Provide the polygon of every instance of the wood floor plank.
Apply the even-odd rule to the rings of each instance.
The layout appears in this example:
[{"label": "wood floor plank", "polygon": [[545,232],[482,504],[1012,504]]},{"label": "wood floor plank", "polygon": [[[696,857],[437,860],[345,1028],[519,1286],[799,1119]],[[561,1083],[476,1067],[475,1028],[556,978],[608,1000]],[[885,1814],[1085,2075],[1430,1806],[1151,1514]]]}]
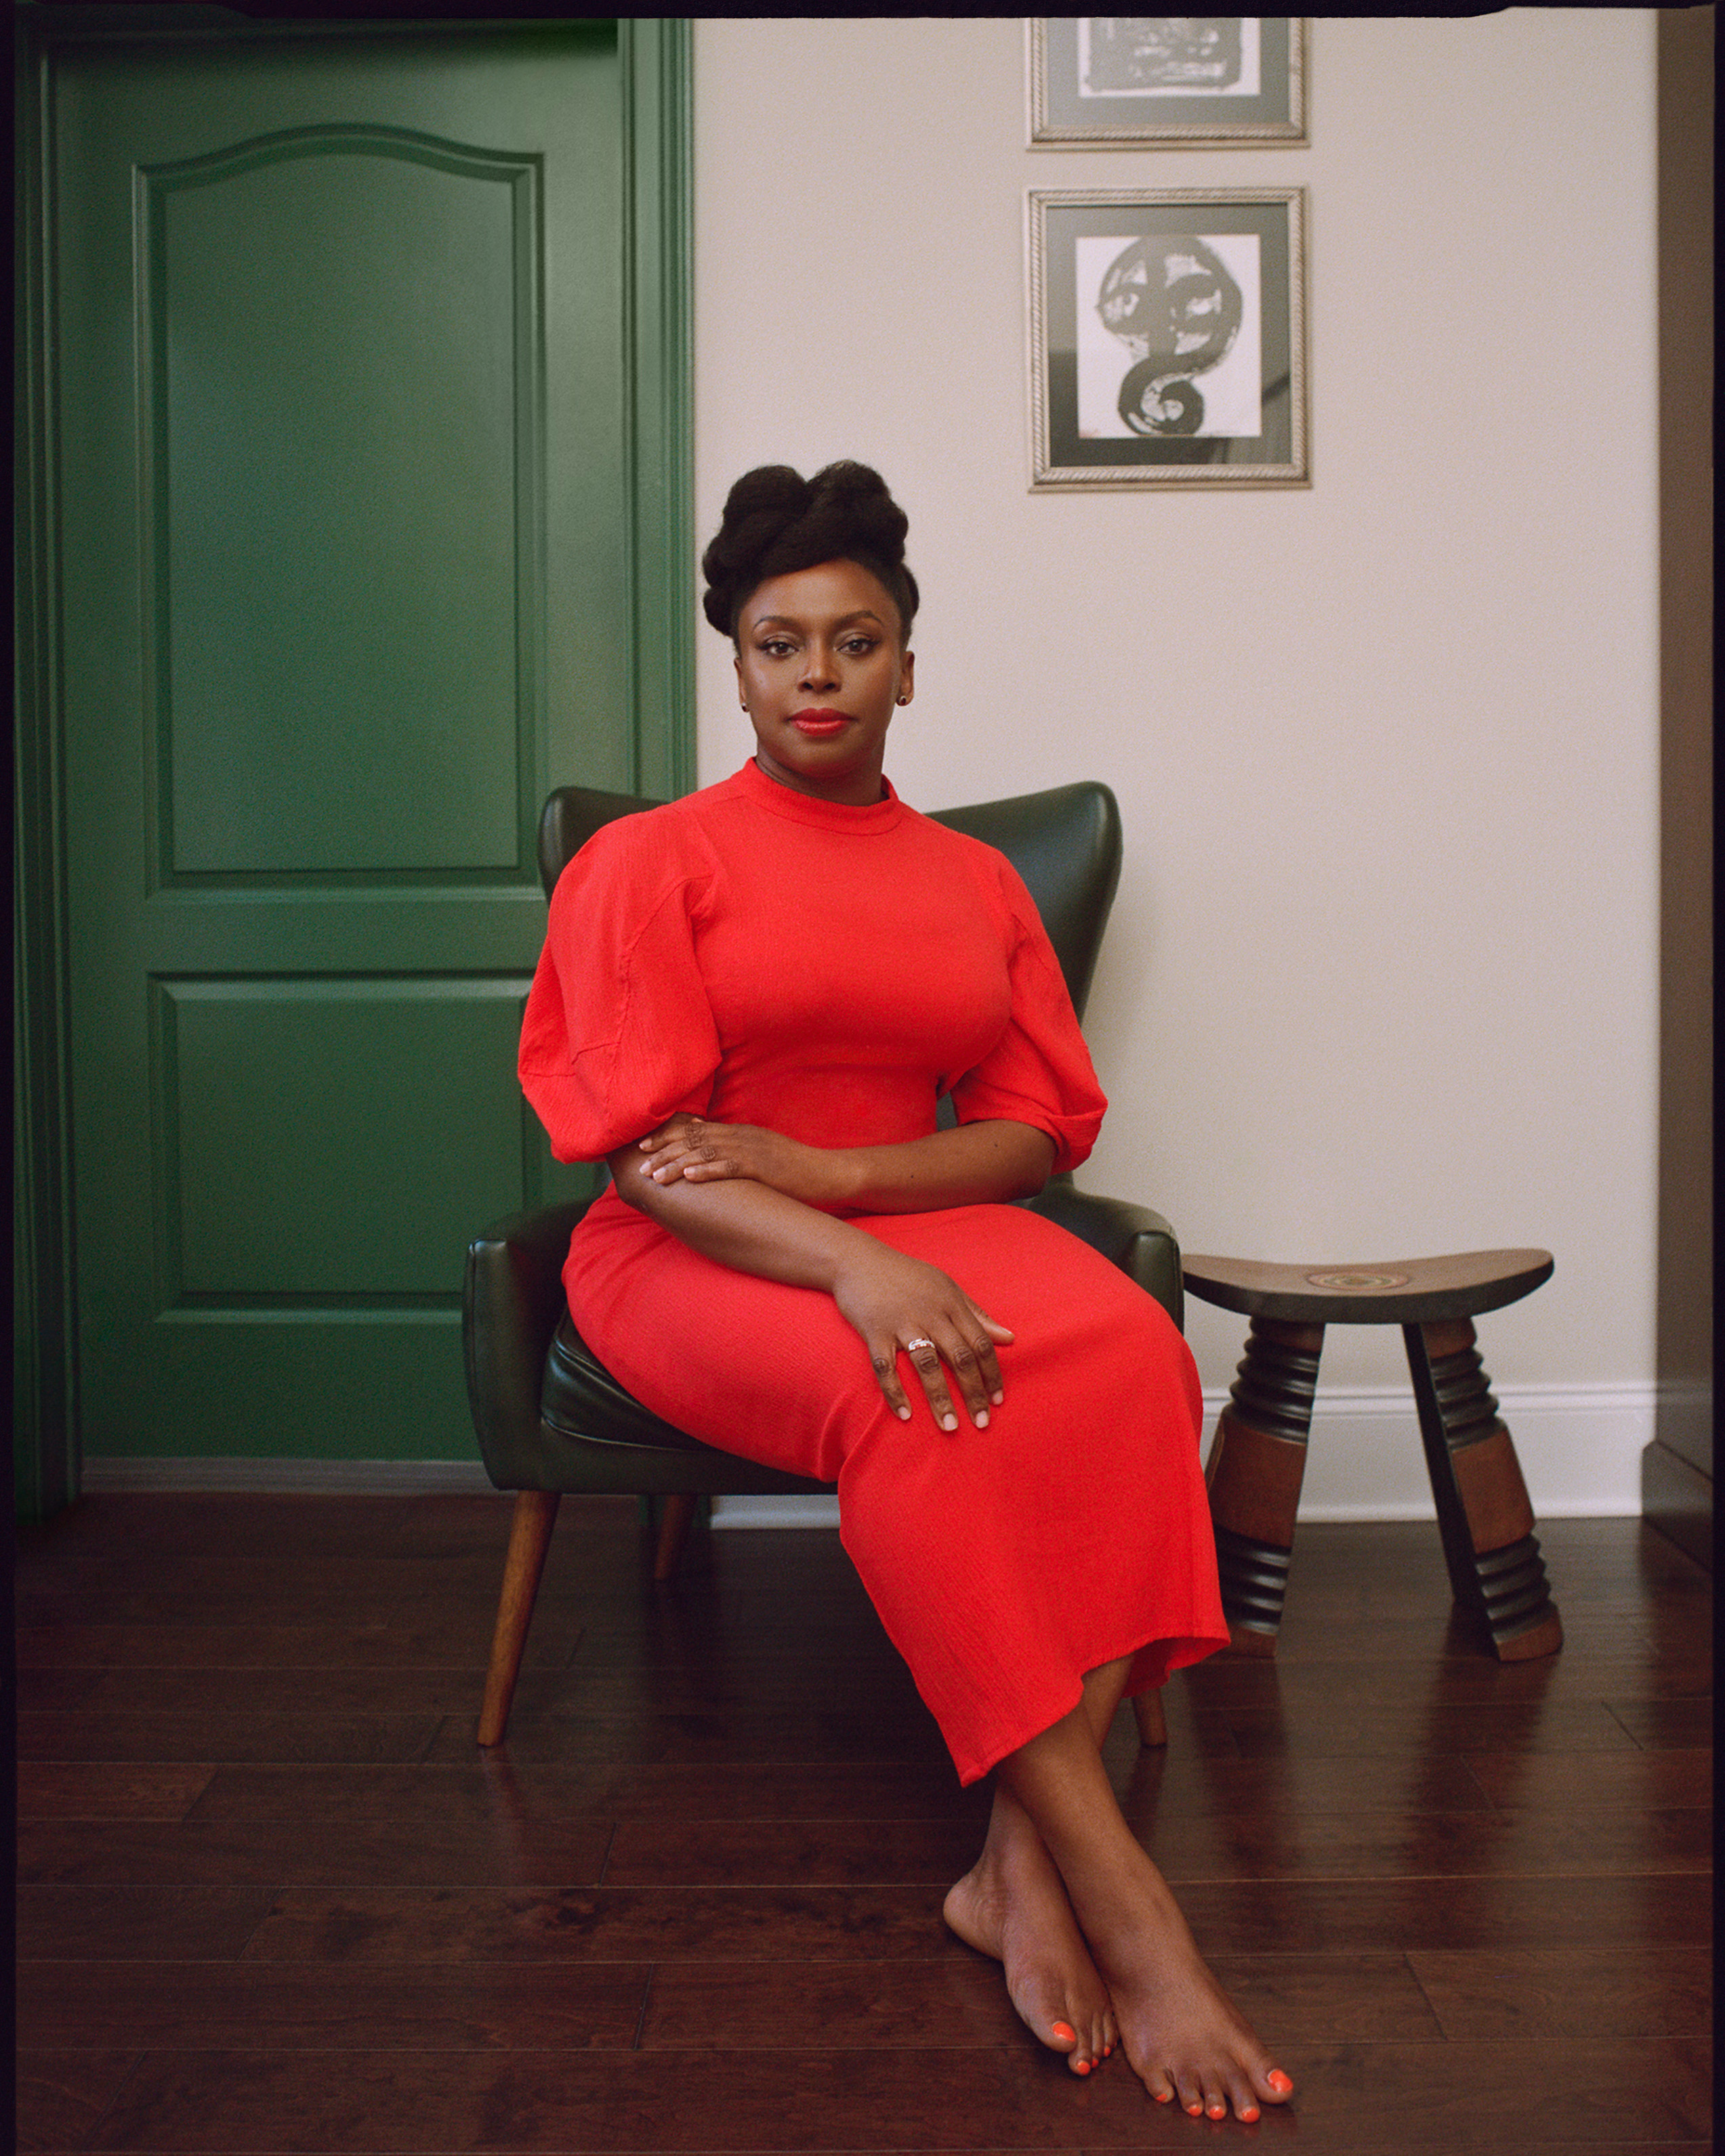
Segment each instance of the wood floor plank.
[{"label": "wood floor plank", "polygon": [[[346,2054],[339,2077],[310,2068],[304,2054],[158,2051],[147,2056],[114,2100],[97,2143],[102,2149],[183,2152],[291,2148],[305,2152],[441,2151],[810,2151],[830,2148],[836,2118],[851,2150],[1192,2148],[1192,2122],[1153,2104],[1118,2057],[1085,2083],[1027,2038],[1024,2046],[953,2049],[931,2073],[925,2051],[801,2051],[792,2074],[772,2055],[746,2051],[688,2054],[669,2072],[662,2054],[393,2052]],[[1306,2056],[1294,2118],[1265,2117],[1269,2133],[1327,2149],[1381,2151],[1392,2132],[1398,2147],[1458,2151],[1521,2149],[1558,2126],[1589,2139],[1656,2133],[1695,2144],[1706,2139],[1708,2093],[1701,2046],[1639,2043],[1544,2045],[1535,2077],[1526,2046],[1478,2044],[1332,2045]]]},{"label": "wood floor plank", "polygon": [[[1368,1878],[1542,1876],[1584,1877],[1647,1869],[1706,1874],[1712,1866],[1710,1819],[1700,1810],[1628,1811],[1553,1818],[1528,1814],[1197,1815],[1166,1809],[1144,1838],[1160,1868],[1174,1885],[1201,1879]],[[779,1820],[625,1822],[619,1825],[604,1878],[612,1887],[831,1885],[952,1881],[976,1860],[976,1829],[942,1819],[894,1823]]]},{"label": "wood floor plank", "polygon": [[[77,1623],[22,1627],[16,1640],[19,1668],[262,1670],[281,1667],[343,1669],[482,1666],[487,1641],[466,1619],[455,1623],[310,1625],[234,1624],[133,1625]],[[579,1630],[551,1625],[530,1632],[524,1657],[525,1669],[566,1666],[579,1644]]]},{"label": "wood floor plank", "polygon": [[109,1763],[58,1763],[26,1761],[19,1763],[17,1794],[19,1820],[183,1820],[208,1788],[217,1770],[210,1767],[148,1763],[120,1766]]},{"label": "wood floor plank", "polygon": [[1510,1748],[1578,1754],[1628,1750],[1639,1741],[1603,1702],[1531,1705],[1524,1702],[1385,1706],[1358,1715],[1337,1717],[1315,1729],[1309,1718],[1280,1708],[1228,1709],[1224,1715],[1243,1754],[1250,1758],[1299,1746],[1308,1756],[1343,1757],[1408,1753],[1451,1755]]},{"label": "wood floor plank", "polygon": [[1134,1829],[1150,1830],[1161,1815],[1256,1814],[1303,1818],[1321,1813],[1486,1811],[1493,1808],[1466,1758],[1406,1753],[1358,1757],[1310,1757],[1297,1748],[1249,1758],[1205,1758],[1171,1742],[1164,1749],[1130,1747],[1115,1788]]},{"label": "wood floor plank", "polygon": [[64,1713],[19,1714],[16,1739],[20,1758],[61,1761],[164,1762],[219,1762],[226,1760],[410,1760],[425,1755],[444,1726],[438,1715],[233,1712],[219,1714],[75,1711]]},{"label": "wood floor plank", "polygon": [[[934,2049],[1022,2041],[1024,2034],[996,1964],[974,1953],[962,1961],[812,1963],[666,1963],[656,1969],[641,2040],[643,2049],[823,2049],[852,2046]],[[1227,1991],[1254,2025],[1280,2046],[1337,2041],[1440,2041],[1443,2033],[1403,1955],[1221,1957],[1212,1965]]]},{"label": "wood floor plank", "polygon": [[[451,1713],[476,1717],[486,1676],[482,1666],[334,1669],[314,1666],[260,1668],[125,1669],[85,1673],[86,1690],[76,1704],[86,1712],[219,1717],[262,1715],[439,1719]],[[543,1682],[543,1672],[523,1684]]]},{"label": "wood floor plank", "polygon": [[19,1670],[13,1689],[16,1710],[28,1712],[54,1712],[76,1709],[85,1706],[100,1681],[100,1673],[86,1670],[57,1668]]},{"label": "wood floor plank", "polygon": [[1697,1748],[1710,1743],[1712,1727],[1712,1710],[1711,1699],[1686,1698],[1683,1699],[1614,1699],[1608,1702],[1610,1712],[1638,1745],[1646,1749]]},{"label": "wood floor plank", "polygon": [[979,1829],[986,1819],[991,1794],[983,1784],[962,1791],[947,1759],[914,1764],[740,1762],[574,1767],[518,1766],[508,1756],[476,1749],[471,1762],[403,1765],[243,1765],[214,1768],[192,1813],[197,1820],[394,1820],[404,1825],[497,1818],[548,1822],[591,1815],[610,1820],[699,1818],[915,1820],[947,1812]]},{"label": "wood floor plank", "polygon": [[961,1958],[969,1951],[947,1933],[939,1913],[946,1887],[940,1887],[661,1891],[604,1888],[566,1892],[451,1889],[342,1892],[293,1888],[279,1893],[245,1948],[247,1959],[388,1962],[723,1959]]},{"label": "wood floor plank", "polygon": [[1551,1813],[1689,1806],[1707,1810],[1712,1804],[1712,1758],[1711,1749],[1697,1748],[1591,1754],[1579,1772],[1573,1760],[1562,1754],[1513,1752],[1498,1754],[1470,1753],[1465,1763],[1491,1802],[1497,1807]]},{"label": "wood floor plank", "polygon": [[[946,1933],[940,1914],[945,1888],[933,1885],[860,1887],[599,1889],[555,1892],[461,1889],[333,1892],[291,1888],[278,1894],[245,1949],[247,1959],[402,1961],[520,1959],[742,1960],[955,1958],[968,1952]],[[1391,1881],[1198,1881],[1182,1888],[1180,1903],[1205,1953],[1333,1953],[1516,1948],[1532,1938],[1558,1948],[1706,1944],[1711,1930],[1709,1900],[1688,1875],[1656,1874],[1590,1881],[1583,1893],[1569,1878],[1478,1878]]]},{"label": "wood floor plank", "polygon": [[21,2151],[95,2149],[104,2117],[117,2093],[143,2056],[141,2049],[80,2050],[68,2053],[21,2051],[16,2061],[15,2107],[17,2146]]},{"label": "wood floor plank", "polygon": [[[1609,1652],[1569,1642],[1558,1654],[1526,1662],[1500,1664],[1488,1656],[1434,1659],[1417,1686],[1424,1697],[1450,1705],[1587,1699],[1705,1697],[1712,1692],[1713,1669],[1709,1639],[1703,1636],[1680,1654],[1666,1641],[1645,1639],[1635,1650],[1614,1631]],[[1304,1658],[1281,1652],[1272,1661],[1223,1652],[1180,1672],[1170,1681],[1208,1707],[1280,1705],[1285,1709],[1314,1707],[1342,1700],[1372,1708],[1405,1702],[1410,1688],[1407,1656],[1327,1660],[1316,1646]]]},{"label": "wood floor plank", "polygon": [[1437,1886],[1428,1881],[1202,1881],[1182,1887],[1179,1903],[1206,1956],[1233,1952],[1339,1952],[1384,1948],[1518,1947],[1532,1938],[1554,1947],[1589,1946],[1608,1953],[1622,1946],[1704,1943],[1711,1933],[1710,1897],[1689,1875],[1652,1874],[1590,1881],[1583,1892],[1569,1878],[1451,1878]]},{"label": "wood floor plank", "polygon": [[764,1702],[781,1698],[843,1700],[856,1719],[921,1726],[928,1715],[902,1662],[885,1668],[828,1657],[752,1662],[745,1646],[720,1670],[702,1657],[650,1667],[595,1667],[585,1655],[578,1655],[566,1671],[539,1672],[518,1694],[522,1712],[532,1718],[564,1715],[611,1718],[625,1715],[693,1716],[744,1721],[760,1712]]},{"label": "wood floor plank", "polygon": [[1457,2039],[1649,2038],[1707,2036],[1712,2027],[1712,1957],[1705,1948],[1669,1946],[1657,1950],[1616,1953],[1607,1961],[1586,1950],[1557,1951],[1544,1948],[1486,1953],[1415,1952],[1409,1964],[1445,2036]]},{"label": "wood floor plank", "polygon": [[[579,1765],[592,1762],[650,1763],[671,1760],[701,1764],[728,1761],[847,1761],[880,1764],[950,1761],[933,1718],[920,1712],[889,1721],[852,1713],[842,1706],[809,1703],[760,1707],[739,1716],[704,1712],[600,1716],[512,1716],[508,1733],[509,1756],[518,1763]],[[461,1762],[476,1750],[476,1718],[446,1718],[425,1756],[430,1760]],[[1633,1740],[1619,1730],[1625,1747]]]},{"label": "wood floor plank", "polygon": [[32,1882],[237,1886],[580,1886],[599,1882],[612,1835],[608,1821],[528,1822],[505,1820],[446,1823],[404,1834],[395,1821],[298,1823],[286,1834],[281,1822],[35,1821],[21,1825],[18,1840],[18,1876]]},{"label": "wood floor plank", "polygon": [[21,1959],[229,1959],[239,1955],[273,1906],[271,1890],[259,1887],[117,1886],[23,1886],[17,1892],[17,1951]]},{"label": "wood floor plank", "polygon": [[788,1820],[621,1822],[616,1830],[605,1875],[606,1885],[617,1887],[724,1886],[728,1887],[836,1886],[922,1883],[949,1887],[976,1862],[981,1844],[976,1825],[971,1820],[950,1818],[893,1822]]},{"label": "wood floor plank", "polygon": [[[19,1703],[33,1710],[59,1708],[175,1714],[285,1713],[461,1715],[476,1722],[486,1672],[482,1660],[464,1665],[336,1668],[313,1664],[265,1668],[214,1666],[33,1671]],[[760,1669],[737,1669],[729,1683],[716,1683],[700,1666],[652,1671],[590,1671],[578,1661],[572,1669],[528,1671],[518,1684],[514,1712],[526,1717],[545,1714],[717,1714],[729,1718],[758,1710],[766,1678]],[[872,1719],[883,1713],[920,1720],[923,1712],[903,1668],[876,1679],[827,1669],[817,1679]],[[466,1644],[476,1656],[485,1643],[476,1637]]]},{"label": "wood floor plank", "polygon": [[89,2044],[93,2032],[122,2031],[142,2049],[252,2049],[313,2051],[527,2049],[631,2049],[646,1995],[649,1969],[646,1964],[563,1964],[543,1968],[358,1965],[181,1961],[62,1962],[33,1965],[19,1993],[18,2042],[27,2049],[50,2051]]}]

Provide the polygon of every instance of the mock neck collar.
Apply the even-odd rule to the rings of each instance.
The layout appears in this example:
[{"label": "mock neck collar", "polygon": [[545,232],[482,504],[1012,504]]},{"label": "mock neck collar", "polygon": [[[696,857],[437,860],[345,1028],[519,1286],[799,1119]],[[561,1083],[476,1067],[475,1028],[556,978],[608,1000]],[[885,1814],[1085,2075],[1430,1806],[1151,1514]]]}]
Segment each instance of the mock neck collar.
[{"label": "mock neck collar", "polygon": [[883,779],[886,797],[877,803],[858,805],[837,803],[798,792],[769,777],[752,757],[732,782],[747,798],[770,813],[793,822],[838,834],[862,836],[879,834],[893,829],[906,813],[889,780]]}]

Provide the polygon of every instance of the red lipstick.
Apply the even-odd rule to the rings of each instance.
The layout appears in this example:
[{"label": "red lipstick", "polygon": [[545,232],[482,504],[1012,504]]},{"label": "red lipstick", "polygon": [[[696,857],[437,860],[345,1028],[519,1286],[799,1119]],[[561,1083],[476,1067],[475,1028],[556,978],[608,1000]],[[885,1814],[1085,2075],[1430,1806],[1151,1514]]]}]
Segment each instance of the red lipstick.
[{"label": "red lipstick", "polygon": [[792,715],[790,723],[801,732],[810,738],[832,738],[851,722],[848,715],[833,709],[817,707],[807,709]]}]

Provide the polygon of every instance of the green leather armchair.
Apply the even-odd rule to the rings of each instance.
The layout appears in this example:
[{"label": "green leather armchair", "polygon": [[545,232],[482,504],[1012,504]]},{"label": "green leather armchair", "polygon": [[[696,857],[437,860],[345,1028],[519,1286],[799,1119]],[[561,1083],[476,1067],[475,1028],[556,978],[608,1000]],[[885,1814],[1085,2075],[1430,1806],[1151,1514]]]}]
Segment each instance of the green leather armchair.
[{"label": "green leather armchair", "polygon": [[[666,1499],[654,1572],[662,1579],[674,1569],[697,1496],[821,1491],[832,1488],[709,1447],[656,1418],[610,1377],[579,1337],[565,1305],[560,1276],[573,1231],[590,1199],[515,1215],[493,1226],[469,1245],[464,1294],[464,1352],[471,1412],[486,1470],[497,1489],[518,1492],[480,1727],[481,1747],[502,1741],[560,1496],[566,1491],[626,1492]],[[986,841],[1007,855],[1035,899],[1081,1019],[1120,870],[1121,844],[1118,804],[1105,785],[1086,783],[940,813],[935,819]],[[1169,1223],[1150,1209],[1079,1190],[1063,1175],[1025,1204],[1087,1241],[1161,1301],[1178,1326],[1183,1318],[1179,1247]],[[602,824],[658,804],[634,797],[570,787],[553,793],[541,818],[538,864],[548,898],[567,862]],[[1138,1718],[1147,1741],[1159,1741],[1160,1712],[1148,1695]]]}]

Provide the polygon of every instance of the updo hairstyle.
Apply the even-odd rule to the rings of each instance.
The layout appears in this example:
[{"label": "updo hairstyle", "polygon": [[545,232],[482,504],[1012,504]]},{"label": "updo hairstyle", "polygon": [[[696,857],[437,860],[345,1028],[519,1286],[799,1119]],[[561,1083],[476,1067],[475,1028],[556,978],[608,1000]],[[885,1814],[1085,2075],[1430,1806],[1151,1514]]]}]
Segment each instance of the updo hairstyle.
[{"label": "updo hairstyle", "polygon": [[853,561],[876,577],[899,611],[901,639],[907,642],[919,598],[916,582],[904,562],[904,542],[909,521],[877,471],[856,461],[842,460],[830,465],[806,480],[788,465],[764,465],[745,473],[733,485],[726,501],[719,530],[702,556],[705,617],[713,627],[735,641],[741,607],[760,586],[770,579],[840,558]]}]

